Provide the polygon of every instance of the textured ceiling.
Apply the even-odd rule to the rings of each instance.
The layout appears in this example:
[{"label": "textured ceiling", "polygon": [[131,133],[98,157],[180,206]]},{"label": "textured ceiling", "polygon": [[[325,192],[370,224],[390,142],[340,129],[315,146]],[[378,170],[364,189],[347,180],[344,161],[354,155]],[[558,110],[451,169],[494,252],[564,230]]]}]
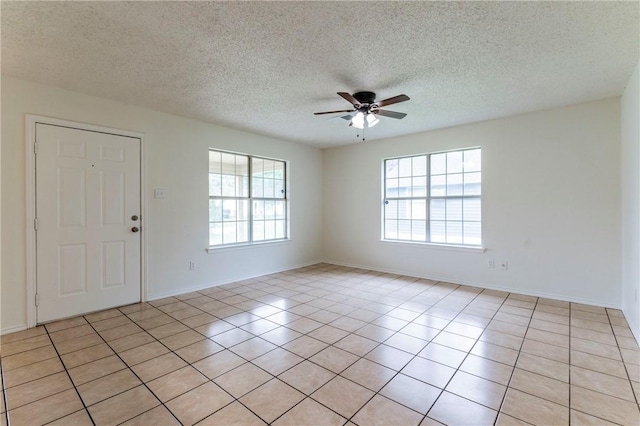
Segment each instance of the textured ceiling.
[{"label": "textured ceiling", "polygon": [[357,142],[354,131],[345,120],[314,116],[312,112],[350,108],[335,92],[375,91],[379,100],[405,92],[412,100],[386,108],[409,114],[402,121],[382,117],[379,125],[367,131],[367,139],[377,139],[620,95],[639,57],[639,2],[156,2],[2,2],[1,57],[3,74],[280,138],[325,147]]}]

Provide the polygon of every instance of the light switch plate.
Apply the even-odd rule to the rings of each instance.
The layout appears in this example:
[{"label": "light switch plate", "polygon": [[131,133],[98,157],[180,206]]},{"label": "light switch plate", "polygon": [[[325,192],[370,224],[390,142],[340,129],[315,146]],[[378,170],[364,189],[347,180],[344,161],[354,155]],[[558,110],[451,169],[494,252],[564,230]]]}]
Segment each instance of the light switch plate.
[{"label": "light switch plate", "polygon": [[158,189],[154,189],[154,198],[157,199],[162,199],[166,198],[166,191],[165,189],[157,188]]}]

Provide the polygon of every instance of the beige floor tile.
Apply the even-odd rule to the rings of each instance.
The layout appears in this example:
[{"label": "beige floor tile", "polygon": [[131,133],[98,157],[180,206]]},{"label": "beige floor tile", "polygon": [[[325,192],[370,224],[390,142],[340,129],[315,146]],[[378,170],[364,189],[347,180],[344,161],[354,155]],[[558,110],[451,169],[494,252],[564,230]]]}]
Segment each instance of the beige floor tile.
[{"label": "beige floor tile", "polygon": [[486,328],[486,330],[490,330],[512,335],[519,337],[524,337],[527,331],[527,327],[515,324],[512,324],[501,321],[496,320],[492,320]]},{"label": "beige floor tile", "polygon": [[637,404],[577,386],[571,385],[571,408],[589,414],[600,417],[612,422],[627,425],[640,424],[640,412]]},{"label": "beige floor tile", "polygon": [[367,322],[356,319],[352,317],[344,316],[331,322],[329,325],[348,332],[351,333],[359,329],[367,324]]},{"label": "beige floor tile", "polygon": [[426,414],[439,396],[442,390],[418,380],[402,374],[397,374],[379,393],[422,414]]},{"label": "beige floor tile", "polygon": [[90,314],[84,315],[84,317],[89,323],[93,323],[120,316],[125,315],[117,309],[110,309]]},{"label": "beige floor tile", "polygon": [[131,368],[144,382],[148,382],[165,374],[169,373],[185,366],[186,364],[183,360],[173,353],[168,353],[136,365]]},{"label": "beige floor tile", "polygon": [[414,355],[420,352],[429,342],[418,338],[401,333],[396,333],[384,342],[385,345],[393,347],[404,351]]},{"label": "beige floor tile", "polygon": [[240,327],[242,329],[251,333],[256,336],[261,335],[275,329],[280,327],[280,325],[265,319],[260,319],[244,325]]},{"label": "beige floor tile", "polygon": [[129,420],[122,424],[128,426],[148,426],[152,425],[173,426],[179,426],[180,424],[176,418],[171,413],[168,409],[163,406],[158,406]]},{"label": "beige floor tile", "polygon": [[397,372],[381,365],[365,359],[360,359],[340,374],[342,376],[351,380],[375,392],[379,391]]},{"label": "beige floor tile", "polygon": [[229,348],[245,341],[251,339],[255,337],[250,333],[244,330],[237,328],[232,329],[213,336],[209,338],[223,347]]},{"label": "beige floor tile", "polygon": [[283,373],[278,378],[304,393],[309,395],[325,384],[336,376],[336,374],[326,369],[308,361],[304,361]]},{"label": "beige floor tile", "polygon": [[436,337],[431,341],[434,343],[440,344],[451,348],[463,351],[469,351],[473,347],[477,340],[470,338],[451,333],[443,331]]},{"label": "beige floor tile", "polygon": [[623,361],[626,365],[630,365],[630,364],[638,366],[640,366],[640,350],[631,350],[623,348],[620,348],[620,352],[622,356]]},{"label": "beige floor tile", "polygon": [[192,330],[188,330],[171,336],[170,336],[160,340],[164,345],[173,351],[177,350],[181,348],[205,339],[205,337],[198,333]]},{"label": "beige floor tile", "polygon": [[413,357],[411,354],[389,346],[383,345],[379,345],[365,356],[365,358],[397,371],[401,370]]},{"label": "beige floor tile", "polygon": [[34,349],[9,356],[2,356],[2,368],[4,372],[8,372],[8,371],[52,358],[58,357],[53,345],[48,345],[35,349]]},{"label": "beige floor tile", "polygon": [[266,318],[267,319],[280,325],[286,325],[291,323],[303,317],[291,312],[282,311],[275,314],[271,315]]},{"label": "beige floor tile", "polygon": [[529,328],[527,332],[526,339],[534,341],[541,342],[565,348],[569,348],[569,337],[565,335],[546,331]]},{"label": "beige floor tile", "polygon": [[100,335],[94,333],[91,334],[72,339],[66,340],[55,344],[55,347],[59,354],[62,355],[80,350],[104,343],[104,341]]},{"label": "beige floor tile", "polygon": [[103,343],[98,345],[93,346],[60,356],[66,368],[69,369],[84,364],[101,359],[114,354],[113,350],[106,344]]},{"label": "beige floor tile", "polygon": [[114,355],[68,370],[69,375],[76,386],[78,386],[82,384],[110,374],[126,368],[126,366],[118,357]]},{"label": "beige floor tile", "polygon": [[20,340],[40,336],[46,334],[46,330],[44,326],[40,326],[32,328],[25,330],[11,333],[0,336],[0,344],[3,345]]},{"label": "beige floor tile", "polygon": [[627,378],[627,372],[623,363],[620,361],[610,359],[577,351],[571,351],[571,364],[580,367],[592,370],[622,378]]},{"label": "beige floor tile", "polygon": [[151,381],[146,384],[161,402],[166,402],[208,381],[207,378],[191,366],[186,366],[182,368]]},{"label": "beige floor tile", "polygon": [[53,322],[44,325],[49,333],[54,333],[66,329],[73,328],[79,326],[86,325],[87,321],[82,317],[76,317],[67,319]]},{"label": "beige floor tile", "polygon": [[132,323],[132,324],[125,325],[105,330],[99,333],[102,338],[108,342],[143,331],[138,325]]},{"label": "beige floor tile", "polygon": [[143,332],[132,334],[109,342],[109,346],[118,353],[124,352],[142,345],[155,341],[155,339],[147,332],[143,331]]},{"label": "beige floor tile", "polygon": [[[304,358],[308,358],[319,352],[328,346],[326,343],[317,340],[307,336],[301,336],[283,345],[283,348],[296,354]],[[264,337],[265,335],[260,336]]]},{"label": "beige floor tile", "polygon": [[83,408],[81,401],[74,389],[70,389],[65,391],[61,392],[9,411],[10,424],[13,426],[28,425],[33,425],[34,419],[38,419],[38,423],[44,424],[58,419]]},{"label": "beige floor tile", "polygon": [[408,425],[419,425],[423,417],[422,415],[381,395],[376,395],[353,417],[353,421],[357,424],[366,425],[377,425],[384,426],[392,424]]},{"label": "beige floor tile", "polygon": [[158,341],[154,341],[149,343],[130,349],[119,354],[122,359],[128,366],[133,366],[156,357],[163,355],[170,351]]},{"label": "beige floor tile", "polygon": [[276,420],[273,424],[279,426],[283,426],[287,425],[292,426],[306,425],[329,426],[342,426],[346,421],[346,419],[313,400],[314,399],[306,398],[290,410]]},{"label": "beige floor tile", "polygon": [[447,366],[425,359],[417,357],[410,362],[401,370],[402,373],[442,389],[444,389],[456,370]]},{"label": "beige floor tile", "polygon": [[201,421],[197,426],[218,426],[222,425],[229,426],[252,426],[267,425],[262,420],[237,401],[228,405]]},{"label": "beige floor tile", "polygon": [[297,355],[281,348],[277,348],[253,360],[251,362],[264,370],[274,375],[278,375],[303,361],[303,359]]},{"label": "beige floor tile", "polygon": [[118,424],[133,418],[161,404],[145,386],[139,386],[122,393],[87,408],[96,424],[101,425]]},{"label": "beige floor tile", "polygon": [[38,335],[34,337],[18,340],[8,343],[2,343],[2,355],[3,357],[12,355],[28,351],[46,346],[51,345],[51,341],[48,335],[44,334],[45,335]]},{"label": "beige floor tile", "polygon": [[377,346],[378,342],[359,336],[355,334],[349,334],[349,335],[340,340],[332,345],[334,346],[352,353],[359,356],[363,356]]},{"label": "beige floor tile", "polygon": [[277,345],[284,345],[303,335],[296,331],[290,329],[283,326],[278,327],[265,333],[260,335],[260,337],[268,341]]},{"label": "beige floor tile", "polygon": [[228,349],[247,360],[252,360],[276,348],[277,346],[259,337],[254,337]]},{"label": "beige floor tile", "polygon": [[199,327],[207,324],[211,324],[219,320],[214,316],[208,313],[197,310],[200,313],[180,320],[181,322],[191,328]]},{"label": "beige floor tile", "polygon": [[187,325],[184,321],[197,315],[203,314],[203,311],[197,308],[192,306],[185,307],[187,308],[169,312],[169,315],[178,320],[179,320]]},{"label": "beige floor tile", "polygon": [[214,382],[234,397],[239,398],[263,384],[272,379],[272,375],[250,363],[246,363],[214,379]]},{"label": "beige floor tile", "polygon": [[455,368],[459,367],[467,355],[467,353],[434,343],[429,343],[418,355],[418,356]]},{"label": "beige floor tile", "polygon": [[608,345],[613,346],[617,345],[616,339],[614,335],[610,333],[604,333],[581,328],[577,327],[571,327],[571,336],[577,338],[602,343]]},{"label": "beige floor tile", "polygon": [[556,361],[546,358],[525,353],[521,353],[516,364],[518,368],[548,377],[556,379],[568,383],[569,381],[569,364]]},{"label": "beige floor tile", "polygon": [[138,320],[134,320],[139,326],[145,330],[149,330],[165,325],[173,323],[176,321],[174,318],[160,311],[155,311],[155,310],[145,315],[140,315],[144,318]]},{"label": "beige floor tile", "polygon": [[458,371],[453,377],[445,389],[448,392],[463,397],[480,404],[486,406],[495,410],[499,410],[501,404],[506,391],[506,386],[478,377],[462,371]]},{"label": "beige floor tile", "polygon": [[85,336],[89,335],[93,335],[96,333],[91,326],[87,324],[61,330],[49,334],[51,341],[55,344],[57,344],[67,340],[74,339]]},{"label": "beige floor tile", "polygon": [[173,320],[172,322],[153,328],[147,329],[147,332],[157,339],[162,339],[189,330],[189,328],[180,322]]},{"label": "beige floor tile", "polygon": [[35,363],[9,371],[3,374],[5,387],[8,388],[39,379],[43,377],[63,371],[64,369],[63,365],[58,358],[53,358]]},{"label": "beige floor tile", "polygon": [[563,324],[542,319],[538,318],[540,316],[535,313],[534,312],[534,316],[529,325],[529,329],[530,328],[566,335],[568,336],[570,332],[570,328],[568,324]]},{"label": "beige floor tile", "polygon": [[4,391],[0,391],[0,414],[5,412],[6,411],[5,400],[5,395]]},{"label": "beige floor tile", "polygon": [[507,415],[502,412],[501,411],[498,415],[495,425],[498,426],[526,426],[531,424],[511,416]]},{"label": "beige floor tile", "polygon": [[192,365],[211,380],[245,363],[247,361],[228,350],[223,350],[199,361]]},{"label": "beige floor tile", "polygon": [[[6,395],[9,411],[22,406],[54,394],[64,391],[73,387],[73,386],[65,371],[59,373],[53,374],[34,381],[13,387],[6,390]],[[2,412],[5,411],[3,407]],[[4,404],[4,400],[1,402]]]},{"label": "beige floor tile", "polygon": [[125,369],[84,384],[77,387],[79,393],[86,406],[90,406],[106,399],[114,395],[124,392],[141,384],[140,380],[129,370]]},{"label": "beige floor tile", "polygon": [[605,323],[576,318],[572,318],[571,325],[574,327],[578,327],[600,332],[609,333],[612,331],[609,323]]},{"label": "beige floor tile", "polygon": [[518,355],[518,351],[483,341],[479,341],[472,349],[471,354],[512,366],[515,365]]},{"label": "beige floor tile", "polygon": [[622,360],[621,356],[620,351],[617,346],[613,346],[607,345],[601,343],[572,337],[571,340],[571,350],[573,350],[591,354],[616,360]]},{"label": "beige floor tile", "polygon": [[378,342],[382,342],[384,341],[394,334],[394,331],[389,329],[385,328],[372,324],[369,324],[361,328],[356,331],[355,334],[369,339]]},{"label": "beige floor tile", "polygon": [[233,401],[233,398],[214,383],[208,382],[183,394],[167,403],[167,407],[178,419],[183,425],[191,425],[203,419]]},{"label": "beige floor tile", "polygon": [[570,412],[570,418],[571,424],[576,425],[585,426],[589,425],[596,426],[612,426],[617,424],[615,423],[609,422],[601,418],[595,417],[585,413],[571,409]]},{"label": "beige floor tile", "polygon": [[496,411],[468,400],[446,392],[443,392],[428,413],[429,417],[445,424],[451,424],[466,425],[470,424],[479,425],[493,425],[497,415]]},{"label": "beige floor tile", "polygon": [[206,339],[178,349],[174,352],[188,363],[194,363],[213,354],[224,350],[224,348],[211,340]]},{"label": "beige floor tile", "polygon": [[328,347],[310,358],[309,360],[335,373],[340,373],[356,361],[358,360],[358,357],[350,353],[334,347]]},{"label": "beige floor tile", "polygon": [[523,341],[522,337],[515,336],[508,334],[503,333],[492,330],[485,330],[478,340],[485,342],[515,350],[520,350]]},{"label": "beige floor tile", "polygon": [[332,344],[343,338],[350,333],[338,328],[333,327],[329,325],[325,325],[312,331],[308,335],[308,336],[324,342],[328,344]]},{"label": "beige floor tile", "polygon": [[[273,379],[241,398],[240,401],[263,420],[270,423],[294,406],[304,398],[304,395],[285,383],[277,379]],[[273,395],[278,395],[278,398],[273,399]]]},{"label": "beige floor tile", "polygon": [[509,386],[510,387],[518,390],[538,397],[564,406],[569,406],[569,384],[564,382],[516,368]]},{"label": "beige floor tile", "polygon": [[55,421],[47,424],[50,426],[95,426],[91,419],[88,413],[85,409],[82,409],[59,419]]},{"label": "beige floor tile", "polygon": [[504,385],[508,384],[513,371],[513,367],[484,358],[473,355],[469,355],[460,367],[460,370]]},{"label": "beige floor tile", "polygon": [[578,367],[572,366],[571,371],[571,384],[623,399],[633,402],[636,402],[632,388],[629,380],[624,379]]},{"label": "beige floor tile", "polygon": [[544,424],[553,425],[568,424],[569,420],[569,408],[514,389],[508,389],[501,411],[508,415],[533,424]]},{"label": "beige floor tile", "polygon": [[120,314],[120,315],[94,322],[91,324],[94,329],[99,332],[102,331],[120,326],[131,324],[133,322],[129,318],[124,315]]},{"label": "beige floor tile", "polygon": [[[313,393],[311,397],[326,406],[330,407],[339,414],[347,418],[353,416],[375,393],[344,378],[338,376]],[[346,399],[345,395],[350,395]]]}]

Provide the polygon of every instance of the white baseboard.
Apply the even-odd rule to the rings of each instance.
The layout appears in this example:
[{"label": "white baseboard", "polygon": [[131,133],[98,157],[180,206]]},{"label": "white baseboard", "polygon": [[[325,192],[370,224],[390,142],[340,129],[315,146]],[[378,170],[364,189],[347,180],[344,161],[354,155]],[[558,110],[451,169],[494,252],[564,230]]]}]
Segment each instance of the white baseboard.
[{"label": "white baseboard", "polygon": [[518,294],[557,300],[607,308],[617,309],[621,310],[621,306],[616,306],[593,300],[566,296],[542,292],[517,289],[508,286],[490,285],[484,283],[460,280],[452,280],[447,277],[432,276],[411,274],[398,270],[374,267],[367,265],[362,265],[339,262],[328,260],[324,260],[325,263],[341,266],[363,269],[392,274],[408,276],[436,281],[448,282],[454,284],[463,285]]},{"label": "white baseboard", "polygon": [[151,301],[179,295],[214,287],[254,278],[272,274],[282,272],[314,265],[323,262],[320,260],[316,261],[308,262],[284,268],[280,268],[266,272],[238,277],[228,281],[213,283],[199,284],[185,289],[185,288],[160,294],[147,295],[147,301]]},{"label": "white baseboard", "polygon": [[3,335],[16,332],[26,330],[28,325],[24,324],[22,325],[14,326],[0,329],[0,335]]}]

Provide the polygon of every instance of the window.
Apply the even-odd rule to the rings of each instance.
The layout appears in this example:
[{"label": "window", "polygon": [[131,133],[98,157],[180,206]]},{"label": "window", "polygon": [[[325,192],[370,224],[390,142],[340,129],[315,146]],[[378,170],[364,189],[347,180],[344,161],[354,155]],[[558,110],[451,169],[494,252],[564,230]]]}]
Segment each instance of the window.
[{"label": "window", "polygon": [[481,148],[470,149],[389,159],[384,161],[384,205],[383,236],[384,240],[396,240],[458,245],[480,246],[482,242],[481,233]]},{"label": "window", "polygon": [[286,161],[255,157],[247,155],[209,150],[209,246],[216,246],[285,239],[287,238],[287,210]]}]

